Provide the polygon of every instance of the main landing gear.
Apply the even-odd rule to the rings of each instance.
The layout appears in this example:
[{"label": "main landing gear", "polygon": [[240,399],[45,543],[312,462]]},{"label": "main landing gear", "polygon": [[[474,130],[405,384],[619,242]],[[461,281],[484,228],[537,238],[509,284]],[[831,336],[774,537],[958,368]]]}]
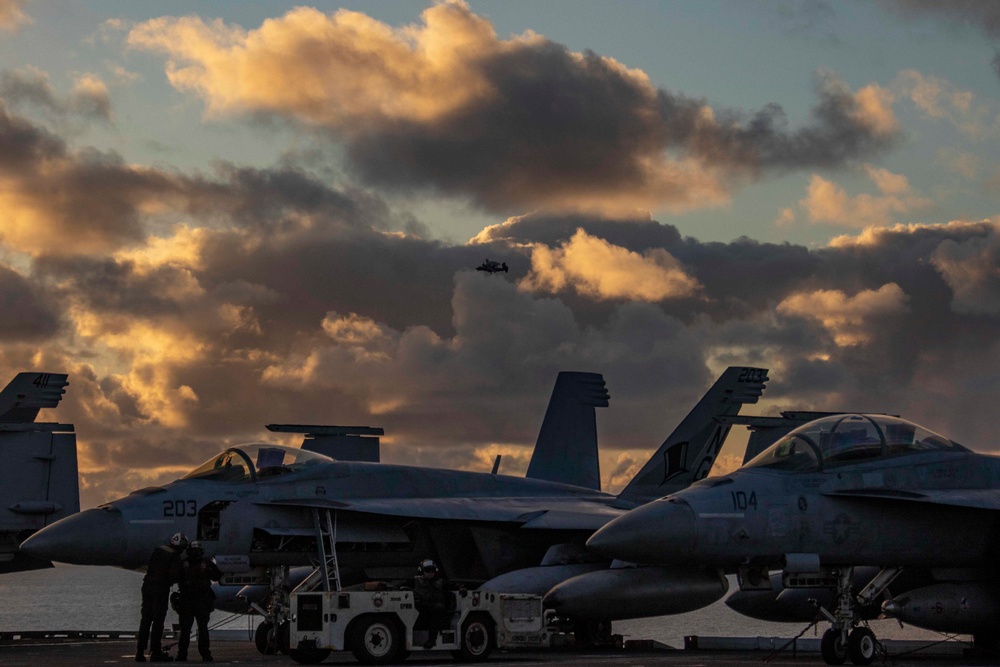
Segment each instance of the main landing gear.
[{"label": "main landing gear", "polygon": [[842,665],[849,659],[854,665],[870,665],[878,654],[884,654],[884,649],[868,626],[858,626],[861,620],[856,612],[857,607],[868,605],[885,590],[901,571],[901,568],[885,568],[855,597],[851,589],[851,580],[854,568],[848,567],[837,571],[837,588],[836,607],[832,612],[822,607],[819,611],[830,621],[831,626],[824,634],[821,640],[821,652],[825,662],[830,665]]}]

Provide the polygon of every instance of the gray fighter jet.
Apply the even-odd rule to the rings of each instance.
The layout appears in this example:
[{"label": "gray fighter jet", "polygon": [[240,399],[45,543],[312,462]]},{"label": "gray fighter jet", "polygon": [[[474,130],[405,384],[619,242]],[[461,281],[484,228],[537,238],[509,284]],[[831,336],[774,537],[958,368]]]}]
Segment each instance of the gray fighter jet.
[{"label": "gray fighter jet", "polygon": [[23,372],[16,375],[0,393],[0,455],[4,464],[0,467],[0,573],[4,573],[51,567],[49,560],[30,557],[18,550],[19,543],[34,532],[79,510],[79,490],[75,435],[73,425],[35,421],[40,409],[57,407],[68,385],[66,373]]},{"label": "gray fighter jet", "polygon": [[[879,648],[872,631],[862,624],[864,609],[878,600],[904,569],[919,576],[905,585],[906,592],[883,602],[882,610],[918,626],[973,634],[980,646],[994,640],[1000,619],[1000,593],[996,564],[1000,519],[1000,458],[975,453],[910,421],[884,415],[839,415],[822,418],[794,430],[734,473],[704,481],[613,520],[589,539],[587,547],[606,556],[659,565],[701,563],[737,573],[742,590],[771,590],[770,570],[783,570],[783,588],[833,588],[833,605],[821,609],[832,625],[821,641],[826,663],[870,664]],[[851,581],[856,566],[880,566],[857,595]]]},{"label": "gray fighter jet", "polygon": [[[743,404],[757,402],[767,378],[765,369],[729,368],[623,492],[617,496],[600,492],[594,407],[609,404],[602,376],[590,373],[560,373],[525,479],[504,475],[332,459],[304,449],[257,444],[229,448],[170,485],[142,489],[122,498],[63,520],[35,534],[20,547],[28,554],[69,563],[143,568],[152,550],[177,531],[197,538],[223,569],[242,577],[268,568],[273,595],[286,597],[288,567],[313,564],[324,587],[378,580],[412,578],[416,562],[431,556],[450,579],[478,583],[503,575],[510,590],[540,593],[586,569],[605,569],[609,562],[585,550],[585,539],[597,528],[645,500],[675,490],[707,475],[730,427],[715,417],[737,414]],[[656,568],[657,579],[677,594],[674,603],[696,608],[722,597],[727,585],[713,570]],[[590,603],[600,609],[601,599]]]}]

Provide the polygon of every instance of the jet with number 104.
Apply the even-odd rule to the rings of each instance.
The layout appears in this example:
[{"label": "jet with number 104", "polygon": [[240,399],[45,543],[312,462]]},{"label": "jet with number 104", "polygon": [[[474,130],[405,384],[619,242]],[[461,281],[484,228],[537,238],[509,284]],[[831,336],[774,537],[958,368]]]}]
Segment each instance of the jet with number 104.
[{"label": "jet with number 104", "polygon": [[[609,404],[602,376],[591,373],[560,373],[525,478],[485,473],[331,459],[306,449],[259,444],[229,448],[170,485],[144,489],[56,523],[32,536],[20,547],[24,552],[61,562],[143,568],[152,550],[178,531],[201,541],[207,553],[232,572],[317,565],[319,548],[333,537],[340,582],[346,585],[373,579],[391,580],[412,577],[418,561],[433,557],[449,579],[482,584],[492,589],[542,594],[569,579],[575,584],[557,600],[570,618],[614,619],[688,611],[721,599],[729,585],[717,571],[703,568],[619,568],[584,548],[585,539],[609,520],[638,505],[707,476],[731,426],[718,418],[736,415],[744,404],[757,402],[767,380],[766,369],[729,368],[618,496],[600,492],[594,407]],[[623,599],[616,605],[592,592],[609,590]],[[626,582],[639,580],[647,593],[641,597]],[[272,580],[272,591],[288,585]]]},{"label": "jet with number 104", "polygon": [[[822,609],[832,625],[821,641],[827,663],[870,664],[880,646],[868,626],[859,626],[862,610],[886,595],[882,611],[921,628],[972,634],[979,645],[996,644],[1000,614],[1000,458],[977,453],[906,420],[885,415],[832,415],[798,427],[732,474],[707,479],[611,521],[587,541],[590,548],[609,557],[660,565],[700,563],[736,572],[742,590],[770,589],[769,570],[782,570],[784,589],[828,587],[836,591],[831,609]],[[877,572],[856,596],[852,591],[852,573],[857,566],[878,566]],[[913,576],[899,578],[898,595],[892,596],[894,581],[905,569]]]}]

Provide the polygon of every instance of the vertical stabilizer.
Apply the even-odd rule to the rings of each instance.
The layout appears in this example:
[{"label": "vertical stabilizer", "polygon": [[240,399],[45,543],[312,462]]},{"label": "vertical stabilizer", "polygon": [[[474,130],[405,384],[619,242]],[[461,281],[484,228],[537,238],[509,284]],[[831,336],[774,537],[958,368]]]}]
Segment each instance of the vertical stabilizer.
[{"label": "vertical stabilizer", "polygon": [[595,407],[608,407],[609,397],[603,376],[597,373],[579,372],[559,372],[526,474],[528,478],[551,481],[600,490],[600,470],[599,466]]},{"label": "vertical stabilizer", "polygon": [[720,417],[736,415],[743,404],[756,403],[764,391],[767,380],[767,369],[743,367],[729,367],[664,442],[653,456],[619,495],[619,499],[629,504],[640,504],[675,492],[708,475],[731,427],[731,423],[725,423]]},{"label": "vertical stabilizer", "polygon": [[0,423],[33,423],[41,408],[55,408],[59,403],[68,384],[67,374],[32,372],[21,372],[16,375],[0,393]]},{"label": "vertical stabilizer", "polygon": [[57,408],[68,384],[66,374],[33,372],[21,372],[0,393],[0,457],[4,461],[0,471],[0,574],[51,566],[51,562],[31,558],[17,549],[21,541],[36,530],[79,511],[79,488],[76,443],[73,424],[35,423],[40,408]]}]

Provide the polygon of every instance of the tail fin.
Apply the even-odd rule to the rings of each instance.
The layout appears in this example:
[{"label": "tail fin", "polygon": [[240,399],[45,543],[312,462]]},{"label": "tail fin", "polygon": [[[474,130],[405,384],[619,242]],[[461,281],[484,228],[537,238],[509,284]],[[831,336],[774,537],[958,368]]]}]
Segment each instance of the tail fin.
[{"label": "tail fin", "polygon": [[657,451],[619,495],[619,499],[627,503],[640,504],[679,490],[707,476],[732,425],[724,422],[719,417],[736,415],[743,404],[756,403],[764,391],[767,380],[767,369],[740,367],[729,367],[664,442]]},{"label": "tail fin", "polygon": [[41,408],[55,408],[59,403],[68,384],[68,374],[30,372],[21,372],[16,375],[0,393],[0,423],[33,423]]},{"label": "tail fin", "polygon": [[6,508],[0,515],[0,573],[4,573],[51,567],[51,563],[30,557],[18,551],[18,544],[30,534],[53,522],[79,511],[79,481],[75,434],[73,424],[34,422],[40,409],[57,407],[68,384],[66,374],[23,372],[16,375],[7,386],[0,391],[0,458],[3,462],[0,472],[0,508]]},{"label": "tail fin", "polygon": [[598,454],[595,407],[608,407],[609,397],[602,374],[583,372],[559,372],[525,477],[568,484],[600,490],[600,474]]}]

